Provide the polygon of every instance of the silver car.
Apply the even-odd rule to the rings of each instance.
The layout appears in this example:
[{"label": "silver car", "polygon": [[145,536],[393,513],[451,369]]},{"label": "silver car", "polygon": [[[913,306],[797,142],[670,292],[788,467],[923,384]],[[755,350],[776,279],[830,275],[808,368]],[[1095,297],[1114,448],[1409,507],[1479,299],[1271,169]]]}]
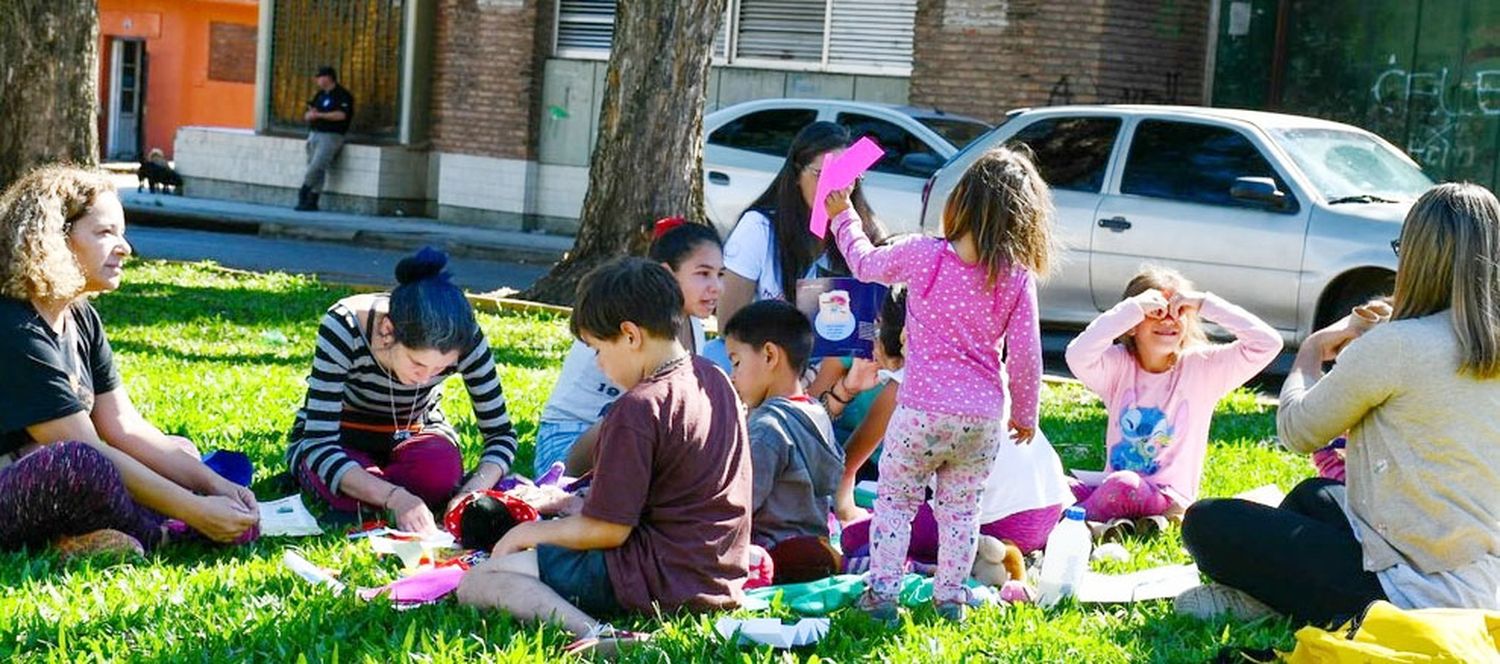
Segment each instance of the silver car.
[{"label": "silver car", "polygon": [[1346,314],[1352,306],[1391,289],[1396,261],[1392,243],[1413,200],[1434,184],[1407,155],[1375,135],[1353,126],[1301,116],[1214,108],[1154,106],[1068,106],[1019,111],[954,157],[929,181],[923,195],[923,230],[938,233],[944,201],[968,166],[989,147],[1023,142],[1035,153],[1037,165],[1053,191],[1058,231],[1065,245],[1065,262],[1040,293],[1043,323],[1081,326],[1119,301],[1126,283],[1145,262],[1176,268],[1203,288],[1249,309],[1282,332],[1289,344],[1296,345],[1313,330]]},{"label": "silver car", "polygon": [[706,142],[703,160],[705,206],[710,221],[726,234],[751,202],[767,188],[783,164],[795,133],[815,121],[830,121],[847,127],[856,139],[869,135],[886,150],[886,156],[865,175],[864,187],[871,206],[885,225],[894,232],[916,232],[921,212],[920,193],[926,180],[957,151],[992,127],[982,121],[929,109],[861,102],[812,99],[764,99],[734,105],[705,116],[704,123]]}]

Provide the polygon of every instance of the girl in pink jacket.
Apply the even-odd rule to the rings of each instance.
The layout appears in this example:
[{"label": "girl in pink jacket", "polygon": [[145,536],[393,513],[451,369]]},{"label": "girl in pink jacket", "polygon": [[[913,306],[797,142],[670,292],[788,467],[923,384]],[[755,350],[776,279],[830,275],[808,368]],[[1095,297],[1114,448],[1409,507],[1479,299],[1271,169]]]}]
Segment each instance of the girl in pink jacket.
[{"label": "girl in pink jacket", "polygon": [[[1105,478],[1098,487],[1075,484],[1074,492],[1092,522],[1180,514],[1198,495],[1212,414],[1219,400],[1264,369],[1283,348],[1279,333],[1249,312],[1213,294],[1195,291],[1192,283],[1174,270],[1149,266],[1131,280],[1120,303],[1094,320],[1067,348],[1066,359],[1071,372],[1101,398],[1108,413]],[[1236,336],[1229,344],[1210,344],[1202,329],[1202,319],[1216,323]]]}]

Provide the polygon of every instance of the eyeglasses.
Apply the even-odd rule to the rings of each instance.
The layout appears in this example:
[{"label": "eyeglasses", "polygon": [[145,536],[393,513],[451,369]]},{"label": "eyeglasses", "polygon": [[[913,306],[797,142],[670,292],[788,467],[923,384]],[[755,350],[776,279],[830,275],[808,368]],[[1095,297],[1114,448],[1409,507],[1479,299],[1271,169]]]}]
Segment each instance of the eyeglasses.
[{"label": "eyeglasses", "polygon": [[1401,241],[1400,238],[1391,240],[1390,245],[1393,252],[1399,258]]}]

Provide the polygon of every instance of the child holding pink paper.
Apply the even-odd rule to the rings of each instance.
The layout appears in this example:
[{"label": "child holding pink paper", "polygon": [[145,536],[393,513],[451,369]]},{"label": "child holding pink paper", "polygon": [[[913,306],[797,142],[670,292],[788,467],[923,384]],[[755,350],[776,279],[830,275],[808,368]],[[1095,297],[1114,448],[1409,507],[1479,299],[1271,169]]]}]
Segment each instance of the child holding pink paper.
[{"label": "child holding pink paper", "polygon": [[[935,475],[934,508],[940,543],[933,598],[940,616],[962,621],[970,599],[962,582],[970,575],[978,540],[977,515],[989,471],[1005,433],[1006,371],[1013,400],[1009,425],[1017,444],[1028,444],[1036,432],[1042,363],[1035,277],[1048,271],[1053,259],[1050,192],[1031,161],[1021,154],[1002,147],[983,155],[964,175],[944,206],[942,238],[911,236],[877,248],[863,230],[847,190],[831,193],[825,201],[836,240],[856,279],[907,285],[906,372],[885,440],[872,530],[870,586],[858,605],[873,617],[890,625],[898,619],[897,597],[913,519]],[[1001,361],[1002,343],[1008,359]]]}]

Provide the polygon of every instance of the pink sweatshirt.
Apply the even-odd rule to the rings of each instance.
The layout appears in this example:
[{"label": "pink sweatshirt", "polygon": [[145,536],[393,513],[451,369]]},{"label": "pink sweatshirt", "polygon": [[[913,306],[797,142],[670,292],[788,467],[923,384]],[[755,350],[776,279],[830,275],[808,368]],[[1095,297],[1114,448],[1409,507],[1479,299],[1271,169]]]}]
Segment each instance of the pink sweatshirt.
[{"label": "pink sweatshirt", "polygon": [[946,240],[920,236],[902,237],[883,247],[875,247],[865,235],[857,214],[851,209],[832,220],[836,241],[854,277],[863,281],[907,285],[906,351],[905,378],[897,400],[902,405],[928,412],[990,418],[1002,417],[1005,412],[1005,380],[1001,375],[1000,343],[1008,347],[1008,361],[1004,363],[1014,401],[1010,413],[1019,425],[1036,428],[1042,362],[1035,282],[1029,270],[1018,265],[1000,275],[993,290],[988,286],[984,267],[964,263]]},{"label": "pink sweatshirt", "polygon": [[1247,311],[1212,294],[1206,295],[1199,315],[1229,330],[1237,339],[1231,343],[1203,345],[1186,350],[1170,370],[1154,374],[1143,369],[1133,353],[1114,341],[1146,318],[1138,305],[1127,299],[1098,317],[1067,347],[1066,360],[1071,372],[1101,398],[1108,412],[1106,471],[1131,470],[1152,480],[1176,502],[1185,506],[1197,498],[1212,415],[1218,401],[1267,366],[1282,349],[1282,340],[1277,331]]}]

